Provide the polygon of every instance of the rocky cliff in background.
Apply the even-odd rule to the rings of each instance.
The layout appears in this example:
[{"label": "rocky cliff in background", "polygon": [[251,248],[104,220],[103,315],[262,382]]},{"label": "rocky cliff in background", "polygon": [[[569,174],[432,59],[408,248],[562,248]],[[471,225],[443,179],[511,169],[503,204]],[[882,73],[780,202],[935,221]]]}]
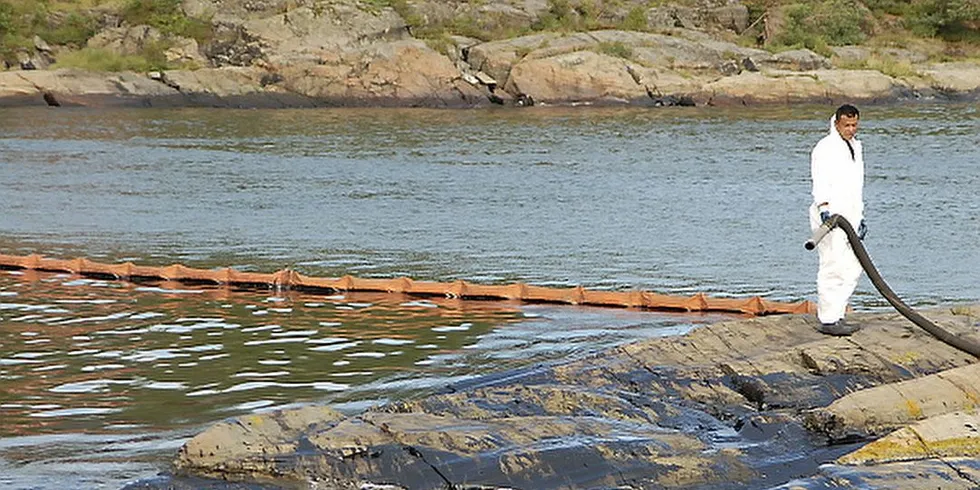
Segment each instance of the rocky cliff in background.
[{"label": "rocky cliff in background", "polygon": [[[857,46],[835,47],[831,58],[803,49],[774,53],[733,42],[750,24],[747,7],[737,4],[704,2],[699,8],[671,5],[640,9],[621,6],[603,14],[625,25],[640,12],[644,32],[616,29],[532,31],[555,13],[555,3],[542,1],[472,3],[420,0],[397,9],[368,2],[339,2],[267,0],[184,0],[183,14],[209,22],[212,32],[205,44],[191,38],[163,34],[149,25],[132,25],[108,12],[101,16],[99,32],[87,40],[87,47],[127,56],[154,46],[165,46],[166,62],[186,68],[112,73],[58,68],[57,58],[73,48],[52,46],[37,36],[33,48],[18,53],[19,63],[0,73],[0,105],[287,107],[351,106],[407,106],[452,107],[547,104],[709,105],[845,101],[872,102],[922,98],[975,97],[980,91],[980,62],[930,62],[925,54],[901,49],[890,50],[888,59],[900,59],[907,69],[899,73],[870,69],[867,62],[882,54]],[[457,35],[415,36],[426,27],[450,22],[473,31],[530,32],[524,35],[488,42]]]}]

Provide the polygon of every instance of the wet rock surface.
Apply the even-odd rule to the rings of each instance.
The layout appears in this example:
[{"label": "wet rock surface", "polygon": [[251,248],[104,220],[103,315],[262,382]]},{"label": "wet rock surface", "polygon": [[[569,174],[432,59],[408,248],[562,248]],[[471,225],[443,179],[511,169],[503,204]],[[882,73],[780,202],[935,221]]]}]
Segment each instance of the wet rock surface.
[{"label": "wet rock surface", "polygon": [[[856,314],[848,318],[863,328],[851,337],[829,337],[816,332],[814,318],[803,316],[767,317],[702,326],[683,337],[657,339],[625,345],[584,360],[501,372],[419,399],[400,401],[348,417],[321,406],[242,417],[219,423],[190,440],[176,456],[174,474],[128,488],[184,488],[188,478],[210,478],[213,484],[352,489],[359,488],[443,489],[448,488],[619,488],[623,489],[832,488],[934,488],[937,481],[948,482],[943,488],[977,488],[977,416],[976,359],[936,340],[897,314]],[[926,311],[927,317],[956,334],[977,338],[978,307]],[[916,486],[888,486],[887,482],[901,482],[915,474]]]}]

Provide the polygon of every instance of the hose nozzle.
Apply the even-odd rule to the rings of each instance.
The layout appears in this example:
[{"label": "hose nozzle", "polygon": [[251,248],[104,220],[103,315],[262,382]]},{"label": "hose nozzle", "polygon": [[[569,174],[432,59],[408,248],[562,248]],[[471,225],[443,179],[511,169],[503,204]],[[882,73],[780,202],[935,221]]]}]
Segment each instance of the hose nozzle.
[{"label": "hose nozzle", "polygon": [[837,219],[840,215],[835,214],[816,229],[810,239],[806,241],[804,245],[807,250],[813,250],[820,241],[832,230],[837,226]]}]

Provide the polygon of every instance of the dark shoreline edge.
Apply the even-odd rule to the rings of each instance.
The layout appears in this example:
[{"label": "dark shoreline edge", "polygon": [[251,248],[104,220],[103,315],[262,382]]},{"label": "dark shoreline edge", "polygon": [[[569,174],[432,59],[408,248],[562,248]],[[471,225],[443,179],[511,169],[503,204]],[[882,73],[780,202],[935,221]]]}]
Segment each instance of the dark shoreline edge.
[{"label": "dark shoreline edge", "polygon": [[[157,95],[102,94],[61,94],[54,92],[39,92],[35,94],[0,96],[0,108],[11,108],[45,106],[72,108],[206,108],[229,109],[311,109],[334,108],[416,108],[439,109],[489,109],[504,108],[523,109],[531,106],[493,103],[489,98],[461,98],[448,100],[436,97],[420,98],[404,98],[388,97],[366,98],[351,97],[313,98],[298,94],[269,92],[224,96],[211,93],[188,93]],[[628,100],[620,99],[602,99],[590,101],[578,101],[572,100],[534,104],[538,107],[621,107],[652,108],[675,107],[733,107],[737,106],[772,107],[802,104],[836,104],[848,102],[877,106],[912,103],[928,103],[932,104],[965,103],[980,101],[980,89],[967,92],[947,92],[935,90],[930,93],[921,93],[910,90],[897,90],[890,96],[848,98],[837,96],[788,98],[784,100],[774,101],[752,96],[742,97],[720,94],[711,96],[697,95],[668,96],[655,99],[646,97]]]}]

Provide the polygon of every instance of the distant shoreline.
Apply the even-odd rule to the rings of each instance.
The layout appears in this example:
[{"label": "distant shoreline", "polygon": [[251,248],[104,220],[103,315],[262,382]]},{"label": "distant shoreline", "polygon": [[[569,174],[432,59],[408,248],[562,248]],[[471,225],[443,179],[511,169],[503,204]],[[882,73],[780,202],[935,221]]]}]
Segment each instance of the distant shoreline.
[{"label": "distant shoreline", "polygon": [[[513,100],[495,101],[493,95],[470,94],[456,98],[433,96],[412,97],[310,96],[273,87],[238,87],[230,93],[194,89],[178,90],[144,75],[130,72],[118,73],[83,72],[74,70],[54,71],[16,71],[0,72],[0,108],[42,106],[108,108],[177,108],[181,107],[258,109],[317,108],[414,108],[475,109],[504,107],[523,108],[532,105],[554,107],[642,107],[655,108],[671,106],[714,107],[749,106],[774,106],[804,104],[834,104],[847,101],[867,105],[886,105],[900,103],[956,103],[980,100],[980,79],[977,88],[962,91],[938,90],[927,87],[892,87],[886,90],[858,92],[847,95],[846,90],[820,95],[814,94],[812,88],[801,86],[797,92],[791,84],[784,84],[788,95],[777,98],[766,92],[758,93],[737,85],[727,91],[708,93],[704,91],[659,97],[602,97],[589,100],[577,100],[571,97],[561,100],[535,101],[531,93],[527,104],[516,104]],[[796,75],[805,80],[808,73],[804,72]],[[848,70],[831,70],[842,73]]]},{"label": "distant shoreline", "polygon": [[0,71],[0,106],[317,108],[322,107],[410,107],[457,108],[550,106],[727,106],[854,102],[870,104],[918,100],[975,100],[980,98],[980,50],[977,11],[965,0],[952,0],[949,7],[930,13],[918,9],[857,2],[851,9],[824,0],[768,5],[723,0],[596,4],[586,0],[523,2],[407,2],[403,0],[260,2],[240,0],[141,0],[72,2],[48,5],[28,0],[0,0]]}]

